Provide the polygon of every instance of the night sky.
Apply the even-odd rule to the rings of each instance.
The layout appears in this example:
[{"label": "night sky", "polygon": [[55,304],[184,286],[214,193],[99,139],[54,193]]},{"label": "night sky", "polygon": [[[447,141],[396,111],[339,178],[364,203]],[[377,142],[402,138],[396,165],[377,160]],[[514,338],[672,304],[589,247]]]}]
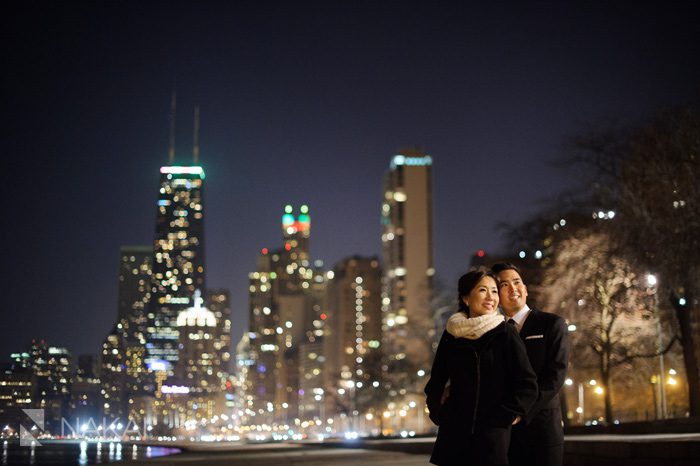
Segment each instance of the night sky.
[{"label": "night sky", "polygon": [[167,163],[170,94],[177,89],[177,160],[191,162],[193,107],[201,106],[201,159],[206,172],[205,200],[207,285],[231,289],[236,343],[247,324],[247,277],[261,248],[281,246],[280,218],[284,204],[309,204],[312,222],[311,253],[330,267],[344,256],[380,254],[381,179],[391,157],[402,148],[420,146],[434,157],[434,240],[437,275],[451,286],[476,250],[500,251],[503,241],[498,223],[525,220],[547,200],[574,184],[577,175],[552,166],[565,140],[590,122],[641,118],[660,106],[688,103],[700,97],[700,17],[687,2],[559,2],[555,3],[435,2],[362,1],[294,2],[15,2],[2,9],[2,40],[3,259],[0,361],[40,336],[77,354],[96,353],[116,320],[119,246],[152,243],[160,166]]}]

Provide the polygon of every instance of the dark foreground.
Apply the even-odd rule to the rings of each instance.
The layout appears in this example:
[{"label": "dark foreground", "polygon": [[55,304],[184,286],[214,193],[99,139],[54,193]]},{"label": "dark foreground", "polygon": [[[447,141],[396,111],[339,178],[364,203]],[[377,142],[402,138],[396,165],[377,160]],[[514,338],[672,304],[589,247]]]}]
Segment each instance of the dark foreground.
[{"label": "dark foreground", "polygon": [[233,451],[189,451],[179,455],[158,458],[135,464],[157,466],[171,465],[175,466],[194,465],[219,466],[349,466],[364,464],[374,466],[424,466],[429,465],[429,454],[413,454],[396,451],[388,451],[359,448],[331,448],[315,445],[280,445],[275,448],[238,448]]},{"label": "dark foreground", "polygon": [[[300,444],[248,445],[229,446],[221,445],[194,445],[181,454],[152,459],[137,463],[144,465],[166,465],[181,466],[185,465],[238,466],[350,466],[359,464],[409,466],[428,466],[434,438],[399,440],[371,440],[347,442],[333,442]],[[683,433],[679,434],[616,435],[582,435],[566,436],[564,466],[700,466],[700,433]]]},{"label": "dark foreground", "polygon": [[[118,454],[116,444],[111,449],[103,443],[101,455],[97,455],[95,444],[88,446],[86,455],[75,456],[74,445],[63,445],[63,449],[50,445],[35,449],[34,455],[30,457],[25,449],[22,457],[17,454],[3,456],[2,465],[27,464],[83,465],[87,464],[114,463],[129,466],[195,466],[352,466],[360,464],[375,466],[428,466],[434,438],[338,441],[297,443],[252,444],[232,443],[186,443],[155,445],[121,445]],[[564,466],[700,466],[700,433],[679,433],[672,434],[616,435],[605,434],[593,435],[570,435],[566,437]],[[174,445],[183,451],[179,454]]]}]

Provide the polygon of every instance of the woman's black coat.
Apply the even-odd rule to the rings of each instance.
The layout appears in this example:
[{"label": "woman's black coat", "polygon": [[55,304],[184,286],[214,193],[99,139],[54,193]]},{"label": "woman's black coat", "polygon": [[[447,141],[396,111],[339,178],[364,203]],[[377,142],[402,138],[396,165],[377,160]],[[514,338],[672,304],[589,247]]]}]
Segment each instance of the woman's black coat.
[{"label": "woman's black coat", "polygon": [[[529,363],[524,345],[514,326],[503,323],[475,340],[457,338],[444,331],[435,356],[430,379],[425,388],[430,417],[439,426],[439,430],[430,463],[440,465],[506,465],[511,423],[519,415],[524,415],[537,398],[536,376]],[[450,381],[449,396],[443,406],[440,403],[446,384]]]}]

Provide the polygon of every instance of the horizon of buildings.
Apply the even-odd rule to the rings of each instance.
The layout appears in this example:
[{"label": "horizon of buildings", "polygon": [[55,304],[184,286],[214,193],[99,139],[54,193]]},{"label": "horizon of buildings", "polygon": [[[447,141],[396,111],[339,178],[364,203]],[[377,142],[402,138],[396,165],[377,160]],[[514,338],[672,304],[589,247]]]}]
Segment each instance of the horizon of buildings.
[{"label": "horizon of buildings", "polygon": [[[430,156],[413,150],[393,157],[385,178],[382,217],[385,268],[377,257],[348,256],[326,271],[322,262],[309,257],[311,218],[309,206],[285,206],[281,221],[282,246],[260,252],[256,271],[250,273],[249,330],[236,347],[234,372],[231,343],[231,312],[227,290],[207,290],[204,256],[204,170],[197,164],[175,164],[171,146],[170,164],[161,168],[153,246],[124,246],[120,249],[119,290],[116,323],[103,342],[100,359],[81,354],[77,371],[73,374],[71,356],[67,349],[34,343],[28,353],[14,353],[13,365],[4,367],[3,381],[15,378],[23,385],[32,384],[30,392],[14,394],[4,407],[52,407],[49,430],[55,433],[61,418],[109,418],[120,423],[131,420],[138,436],[193,431],[230,434],[235,423],[265,430],[303,429],[323,434],[342,429],[378,433],[426,426],[422,411],[411,424],[405,411],[416,407],[415,399],[406,398],[406,390],[396,388],[412,372],[427,373],[435,331],[428,306],[432,292],[432,209]],[[396,364],[394,349],[414,348],[417,342],[429,352],[400,357],[411,366]],[[48,351],[64,355],[45,367]],[[391,382],[386,375],[390,368],[404,377]],[[37,385],[54,384],[50,390],[36,391]],[[420,323],[422,330],[407,332],[411,325]],[[416,383],[409,393],[416,398]],[[394,415],[397,422],[384,422]],[[396,401],[386,402],[389,393]]]}]

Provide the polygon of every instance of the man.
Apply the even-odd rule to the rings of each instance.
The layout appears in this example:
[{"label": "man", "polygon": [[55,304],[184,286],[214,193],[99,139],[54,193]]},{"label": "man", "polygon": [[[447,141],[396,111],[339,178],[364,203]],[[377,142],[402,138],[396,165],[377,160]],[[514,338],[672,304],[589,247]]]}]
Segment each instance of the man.
[{"label": "man", "polygon": [[526,302],[528,293],[518,269],[512,264],[501,263],[493,266],[492,270],[499,280],[499,291],[500,303],[509,324],[515,324],[525,345],[529,361],[537,376],[538,392],[537,401],[521,421],[513,426],[509,455],[510,466],[534,465],[539,466],[561,466],[563,462],[563,429],[559,393],[565,379],[568,360],[568,330],[564,319],[559,316],[529,307]]}]

